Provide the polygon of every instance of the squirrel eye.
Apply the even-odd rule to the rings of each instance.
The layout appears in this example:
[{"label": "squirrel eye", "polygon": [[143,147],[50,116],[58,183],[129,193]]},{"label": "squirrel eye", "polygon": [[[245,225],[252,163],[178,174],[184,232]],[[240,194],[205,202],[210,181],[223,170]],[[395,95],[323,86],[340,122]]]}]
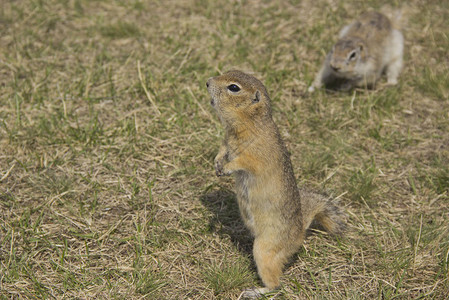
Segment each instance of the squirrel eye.
[{"label": "squirrel eye", "polygon": [[233,92],[237,92],[240,91],[240,87],[235,84],[232,84],[227,87],[228,89],[229,90]]},{"label": "squirrel eye", "polygon": [[356,52],[354,51],[350,54],[349,59],[350,60],[351,60],[355,59],[356,55]]}]

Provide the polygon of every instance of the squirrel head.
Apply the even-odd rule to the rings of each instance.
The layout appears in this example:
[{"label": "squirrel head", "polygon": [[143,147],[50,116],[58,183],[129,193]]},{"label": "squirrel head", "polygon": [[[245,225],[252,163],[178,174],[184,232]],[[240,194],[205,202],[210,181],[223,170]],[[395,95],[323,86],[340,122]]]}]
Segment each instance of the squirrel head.
[{"label": "squirrel head", "polygon": [[342,38],[333,47],[331,54],[330,62],[330,66],[333,72],[338,75],[351,77],[355,75],[357,67],[361,62],[367,55],[366,51],[366,47],[364,43],[361,39],[353,38],[346,39]]},{"label": "squirrel head", "polygon": [[259,80],[252,76],[243,72],[237,70],[233,70],[209,79],[206,84],[208,91],[211,96],[211,104],[217,112],[219,117],[224,124],[233,126],[236,122],[243,123],[248,123],[262,119],[265,117],[271,117],[271,112],[270,99],[264,85]]}]

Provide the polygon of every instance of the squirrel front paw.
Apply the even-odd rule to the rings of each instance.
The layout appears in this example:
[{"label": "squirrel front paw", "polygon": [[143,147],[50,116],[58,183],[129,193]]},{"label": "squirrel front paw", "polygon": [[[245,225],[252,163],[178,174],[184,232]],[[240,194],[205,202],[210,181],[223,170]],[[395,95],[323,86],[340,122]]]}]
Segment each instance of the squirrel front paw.
[{"label": "squirrel front paw", "polygon": [[215,170],[216,176],[221,177],[219,176],[223,176],[225,175],[223,171],[223,166],[222,161],[218,160],[215,160],[214,164],[215,166]]},{"label": "squirrel front paw", "polygon": [[224,167],[223,160],[215,160],[215,168],[216,176],[221,177],[219,176],[224,176],[229,175],[232,173],[230,172],[225,170]]}]

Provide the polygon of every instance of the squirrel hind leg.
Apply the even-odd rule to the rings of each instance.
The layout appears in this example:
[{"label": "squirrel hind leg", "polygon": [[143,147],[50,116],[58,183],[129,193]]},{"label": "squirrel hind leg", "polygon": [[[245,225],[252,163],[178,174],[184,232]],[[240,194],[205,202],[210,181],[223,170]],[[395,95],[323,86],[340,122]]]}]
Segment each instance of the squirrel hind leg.
[{"label": "squirrel hind leg", "polygon": [[[282,245],[276,244],[275,239],[277,238],[257,237],[254,242],[253,253],[259,275],[268,291],[276,289],[280,284],[280,277],[281,277],[284,265],[287,261],[291,253],[290,253],[288,245]],[[284,243],[288,243],[291,241],[284,241]]]},{"label": "squirrel hind leg", "polygon": [[400,57],[398,57],[392,62],[388,65],[386,70],[387,82],[388,85],[396,85],[398,82],[398,78],[402,68],[402,56]]},{"label": "squirrel hind leg", "polygon": [[398,80],[397,79],[402,69],[403,63],[403,56],[404,40],[403,36],[401,32],[397,30],[393,30],[392,32],[390,46],[387,50],[387,57],[391,58],[386,68],[387,81],[389,85],[393,85],[397,84]]}]

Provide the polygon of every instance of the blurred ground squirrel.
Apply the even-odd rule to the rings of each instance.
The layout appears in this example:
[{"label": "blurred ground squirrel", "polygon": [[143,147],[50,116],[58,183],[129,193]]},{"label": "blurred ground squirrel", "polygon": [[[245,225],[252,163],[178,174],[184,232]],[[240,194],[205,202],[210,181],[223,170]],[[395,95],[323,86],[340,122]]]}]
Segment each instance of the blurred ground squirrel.
[{"label": "blurred ground squirrel", "polygon": [[239,71],[231,71],[219,76],[211,78],[207,81],[207,87],[211,97],[211,104],[215,109],[225,129],[225,139],[214,162],[217,176],[234,174],[238,204],[244,222],[255,238],[253,252],[258,272],[266,288],[248,290],[244,292],[244,297],[256,297],[279,286],[283,267],[289,257],[295,253],[302,244],[307,230],[313,220],[317,220],[328,232],[339,234],[344,228],[341,211],[327,197],[303,190],[298,189],[289,154],[282,140],[277,127],[272,118],[271,101],[263,84],[254,77]]},{"label": "blurred ground squirrel", "polygon": [[[397,84],[397,79],[402,68],[403,51],[404,43],[403,35],[392,23],[388,17],[381,13],[372,11],[362,14],[359,19],[351,24],[346,26],[340,31],[339,39],[328,54],[312,85],[310,86],[308,91],[312,92],[317,88],[324,86],[342,90],[348,90],[354,87],[363,87],[374,88],[377,81],[384,72],[387,77],[387,84],[392,85]],[[400,17],[398,13],[394,23],[397,24]]]}]

